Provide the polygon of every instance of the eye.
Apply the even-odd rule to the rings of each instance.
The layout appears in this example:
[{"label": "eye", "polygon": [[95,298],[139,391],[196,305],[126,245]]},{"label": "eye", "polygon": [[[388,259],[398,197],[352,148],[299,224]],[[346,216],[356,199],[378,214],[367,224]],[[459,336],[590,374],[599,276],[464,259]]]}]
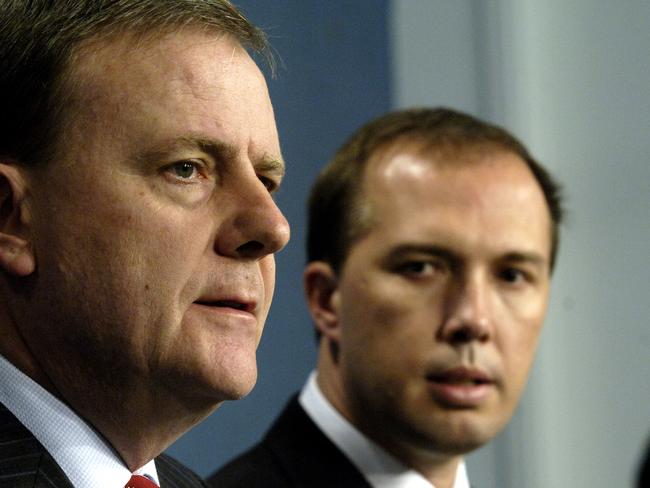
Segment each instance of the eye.
[{"label": "eye", "polygon": [[432,264],[422,261],[412,261],[404,264],[400,266],[400,271],[404,273],[411,274],[423,274],[429,272],[433,270]]},{"label": "eye", "polygon": [[499,273],[499,278],[506,283],[510,283],[514,284],[526,281],[530,281],[528,273],[520,269],[511,267],[501,269]]},{"label": "eye", "polygon": [[436,261],[426,260],[412,260],[403,263],[397,266],[396,270],[398,273],[410,278],[422,278],[430,276],[438,272],[444,271],[445,267],[444,263]]},{"label": "eye", "polygon": [[258,178],[263,184],[269,193],[271,193],[275,192],[279,188],[279,184],[273,179],[267,176],[262,175],[258,175]]},{"label": "eye", "polygon": [[170,174],[174,177],[180,180],[187,181],[191,181],[196,179],[201,176],[199,163],[191,161],[181,161],[172,164],[164,168],[166,172]]}]

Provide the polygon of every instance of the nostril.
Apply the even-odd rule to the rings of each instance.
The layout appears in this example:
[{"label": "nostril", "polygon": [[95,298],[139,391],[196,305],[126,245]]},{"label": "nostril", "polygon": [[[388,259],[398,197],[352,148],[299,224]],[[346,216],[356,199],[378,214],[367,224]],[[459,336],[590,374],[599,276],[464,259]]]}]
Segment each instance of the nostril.
[{"label": "nostril", "polygon": [[470,342],[473,338],[473,336],[468,328],[461,328],[461,329],[454,331],[451,337],[451,341],[455,343],[465,343]]},{"label": "nostril", "polygon": [[459,324],[454,328],[448,332],[447,339],[449,342],[457,344],[464,344],[475,341],[485,342],[489,337],[488,329],[479,323],[466,322],[466,323]]},{"label": "nostril", "polygon": [[261,242],[252,240],[245,243],[241,245],[237,248],[237,252],[240,256],[244,257],[253,258],[260,256],[264,252],[265,246]]}]

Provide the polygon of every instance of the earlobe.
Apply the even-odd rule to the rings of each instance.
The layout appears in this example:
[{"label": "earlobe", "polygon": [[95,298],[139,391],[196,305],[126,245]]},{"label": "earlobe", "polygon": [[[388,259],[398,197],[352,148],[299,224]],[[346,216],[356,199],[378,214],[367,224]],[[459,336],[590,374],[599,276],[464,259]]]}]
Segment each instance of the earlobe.
[{"label": "earlobe", "polygon": [[337,342],[340,336],[340,322],[339,318],[340,310],[340,296],[338,286],[338,279],[335,272],[328,263],[319,261],[309,262],[304,272],[303,279],[303,283],[308,305],[313,320],[317,329],[321,335]]},{"label": "earlobe", "polygon": [[9,164],[0,163],[0,267],[12,275],[22,277],[33,273],[35,266],[35,258],[28,238],[29,218],[25,197],[26,193],[25,189],[26,185],[24,176],[17,166]]}]

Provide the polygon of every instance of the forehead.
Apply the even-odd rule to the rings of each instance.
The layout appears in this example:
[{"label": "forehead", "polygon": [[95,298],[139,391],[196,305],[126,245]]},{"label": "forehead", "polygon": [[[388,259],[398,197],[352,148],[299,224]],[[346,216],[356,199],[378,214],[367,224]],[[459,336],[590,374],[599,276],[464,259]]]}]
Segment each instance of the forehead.
[{"label": "forehead", "polygon": [[238,40],[224,32],[207,30],[189,25],[175,29],[165,29],[142,32],[125,29],[110,35],[96,35],[81,42],[74,48],[67,65],[67,69],[87,82],[104,80],[108,74],[111,80],[118,80],[126,66],[130,75],[139,75],[148,74],[153,70],[169,72],[182,78],[194,79],[192,67],[202,69],[208,66],[217,67],[223,59],[227,62],[220,69],[230,69],[243,62],[256,66]]},{"label": "forehead", "polygon": [[370,159],[364,177],[363,192],[370,233],[374,233],[387,243],[399,240],[411,240],[429,244],[458,246],[459,250],[494,252],[535,251],[546,258],[550,255],[551,227],[550,215],[541,188],[523,160],[511,152],[488,150],[475,150],[451,153],[447,152],[423,151],[407,146],[388,150]]},{"label": "forehead", "polygon": [[372,200],[374,194],[387,191],[391,198],[407,200],[411,196],[417,198],[432,197],[440,203],[451,200],[470,205],[475,203],[481,206],[492,205],[504,206],[519,203],[522,198],[532,196],[544,198],[542,191],[532,172],[518,155],[495,146],[472,145],[462,149],[441,147],[430,149],[419,143],[405,141],[404,144],[396,144],[376,152],[369,160],[364,173],[363,184],[364,194]]},{"label": "forehead", "polygon": [[76,131],[81,124],[89,138],[91,129],[114,131],[118,121],[134,143],[144,145],[154,136],[161,139],[174,139],[181,132],[189,136],[211,137],[215,132],[230,145],[241,147],[258,146],[276,153],[271,156],[279,158],[279,147],[272,108],[264,78],[258,67],[238,41],[226,34],[205,31],[187,27],[178,31],[142,36],[127,33],[118,37],[94,40],[81,45],[71,57],[64,78],[71,100],[65,119]]}]

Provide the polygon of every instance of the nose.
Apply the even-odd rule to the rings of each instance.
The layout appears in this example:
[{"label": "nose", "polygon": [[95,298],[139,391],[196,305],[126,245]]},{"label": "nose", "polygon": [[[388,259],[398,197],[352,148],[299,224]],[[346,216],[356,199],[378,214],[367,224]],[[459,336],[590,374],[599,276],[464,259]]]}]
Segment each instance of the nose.
[{"label": "nose", "polygon": [[220,233],[216,239],[215,245],[217,253],[241,259],[259,260],[282,249],[289,242],[290,230],[288,222],[263,184],[256,178],[251,184],[244,184],[240,182],[231,194],[228,202],[232,209],[230,216],[221,226]]},{"label": "nose", "polygon": [[489,284],[477,272],[474,276],[468,276],[449,294],[448,303],[443,325],[440,332],[441,338],[445,341],[452,344],[462,344],[474,341],[485,342],[490,340],[493,327],[489,304]]}]

